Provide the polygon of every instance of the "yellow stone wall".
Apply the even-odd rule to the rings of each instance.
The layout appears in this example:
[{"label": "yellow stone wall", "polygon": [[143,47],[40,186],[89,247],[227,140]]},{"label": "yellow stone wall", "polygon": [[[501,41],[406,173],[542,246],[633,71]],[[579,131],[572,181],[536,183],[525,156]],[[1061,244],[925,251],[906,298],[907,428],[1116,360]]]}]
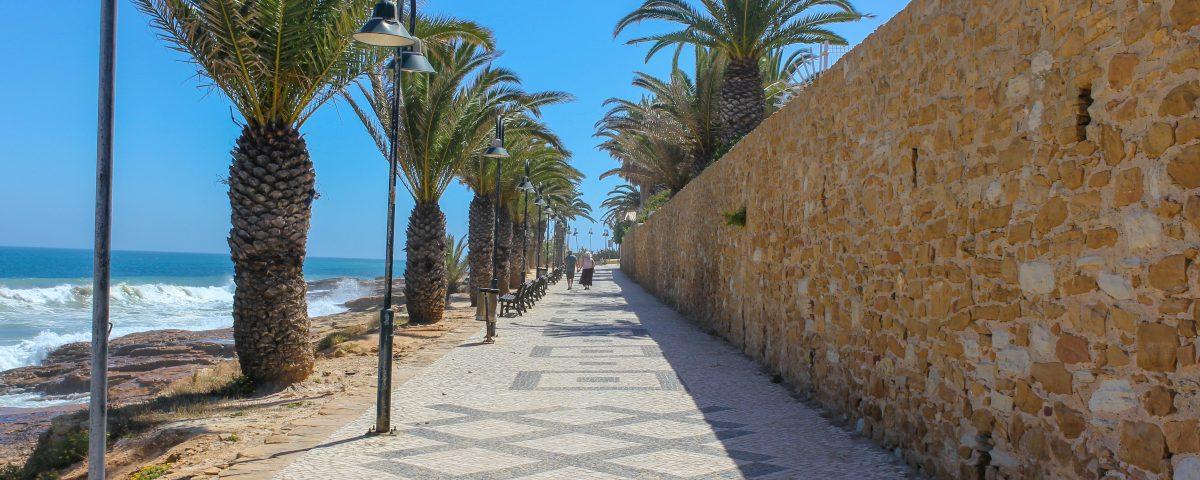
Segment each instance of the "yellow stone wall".
[{"label": "yellow stone wall", "polygon": [[[898,447],[909,462],[943,478],[1098,478],[1115,471],[1133,478],[1192,478],[1200,474],[1200,368],[1197,364],[1196,325],[1200,315],[1200,49],[1200,0],[917,0],[853,51],[785,109],[772,117],[626,238],[621,267],[647,289],[739,347],[887,448]],[[723,213],[748,210],[745,227],[726,225]]]}]

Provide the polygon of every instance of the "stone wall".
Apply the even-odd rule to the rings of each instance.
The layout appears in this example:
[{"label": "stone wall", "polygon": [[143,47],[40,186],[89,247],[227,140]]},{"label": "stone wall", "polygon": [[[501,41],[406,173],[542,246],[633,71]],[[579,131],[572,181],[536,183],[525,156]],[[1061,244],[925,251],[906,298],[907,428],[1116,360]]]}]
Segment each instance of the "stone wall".
[{"label": "stone wall", "polygon": [[[735,344],[826,406],[846,415],[856,429],[888,448],[898,447],[911,463],[944,478],[1098,478],[1116,472],[1128,478],[1200,478],[1200,368],[1197,364],[1196,325],[1200,318],[1200,53],[1200,0],[917,0],[843,59],[803,95],[770,119],[625,239],[622,268],[650,291]],[[746,226],[727,225],[723,214],[747,208]]]}]

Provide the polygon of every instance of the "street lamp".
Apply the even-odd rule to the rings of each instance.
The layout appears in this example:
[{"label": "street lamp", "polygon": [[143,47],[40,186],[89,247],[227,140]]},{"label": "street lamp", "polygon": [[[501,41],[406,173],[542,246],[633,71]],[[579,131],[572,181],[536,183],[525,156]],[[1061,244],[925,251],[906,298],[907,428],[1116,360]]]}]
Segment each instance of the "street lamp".
[{"label": "street lamp", "polygon": [[589,245],[589,249],[587,250],[592,251],[592,247],[593,246],[592,241],[593,230],[589,229],[588,233]]},{"label": "street lamp", "polygon": [[521,280],[523,286],[526,283],[527,277],[527,262],[528,218],[529,194],[536,191],[530,180],[530,166],[527,160],[524,167],[525,171],[524,179],[519,188],[523,193],[523,206],[524,210],[523,219],[523,232],[525,232],[522,238],[522,261]]},{"label": "street lamp", "polygon": [[[390,422],[394,315],[392,311],[396,180],[398,171],[400,110],[401,106],[401,73],[404,69],[403,58],[405,53],[404,48],[417,44],[417,39],[405,29],[401,21],[399,8],[393,0],[380,0],[374,7],[372,15],[353,37],[358,42],[379,47],[395,48],[392,61],[387,65],[393,72],[393,89],[390,115],[391,121],[389,132],[390,142],[388,154],[389,168],[385,263],[384,295],[380,318],[380,329],[377,383],[377,402],[376,421],[373,431],[376,435],[391,432]],[[410,14],[411,24],[415,30],[416,7],[415,0],[412,0]],[[412,71],[432,73],[432,68]]]},{"label": "street lamp", "polygon": [[482,155],[487,158],[494,158],[496,171],[495,181],[494,208],[493,243],[492,266],[490,289],[480,289],[481,293],[488,294],[484,298],[485,318],[487,325],[484,343],[488,344],[495,343],[497,315],[496,304],[500,290],[498,273],[499,267],[499,257],[498,253],[500,230],[500,193],[502,176],[501,165],[501,160],[510,156],[508,152],[504,147],[504,124],[502,116],[497,116],[495,138]]},{"label": "street lamp", "polygon": [[108,383],[107,379],[108,337],[110,331],[109,312],[110,264],[112,203],[113,145],[115,87],[116,0],[102,0],[100,7],[100,42],[95,215],[93,278],[93,298],[91,342],[88,459],[88,479],[93,480],[105,480],[105,469]]},{"label": "street lamp", "polygon": [[545,224],[544,223],[544,216],[547,203],[541,196],[539,192],[534,204],[538,206],[539,216],[537,227],[538,229],[538,236],[536,260],[536,278],[541,279],[544,275],[544,270],[542,266],[543,244]]}]

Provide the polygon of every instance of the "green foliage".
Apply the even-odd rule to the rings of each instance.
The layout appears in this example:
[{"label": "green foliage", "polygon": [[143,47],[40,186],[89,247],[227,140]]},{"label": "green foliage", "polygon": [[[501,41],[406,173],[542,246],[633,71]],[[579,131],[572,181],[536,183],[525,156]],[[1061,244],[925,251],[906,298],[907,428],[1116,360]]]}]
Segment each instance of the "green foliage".
[{"label": "green foliage", "polygon": [[627,28],[642,21],[659,20],[673,24],[681,29],[630,39],[629,44],[651,43],[647,60],[665,48],[686,44],[714,49],[733,60],[749,60],[758,61],[773,50],[797,44],[815,44],[827,42],[836,45],[845,45],[847,40],[827,29],[832,24],[856,21],[868,16],[857,11],[849,0],[704,0],[702,9],[697,9],[685,0],[645,0],[643,4],[618,22],[614,31],[614,37]]},{"label": "green foliage", "polygon": [[743,227],[746,225],[747,217],[747,208],[744,206],[737,211],[723,214],[727,225],[739,227]]},{"label": "green foliage", "polygon": [[24,480],[24,469],[15,464],[6,464],[0,467],[0,480]]},{"label": "green foliage", "polygon": [[613,234],[613,242],[618,245],[622,244],[623,239],[629,228],[633,227],[633,222],[629,220],[621,220],[612,226]]},{"label": "green foliage", "polygon": [[240,441],[240,437],[235,433],[231,433],[227,438],[223,439],[223,441],[234,443],[238,442]]},{"label": "green foliage", "polygon": [[338,345],[346,342],[367,332],[367,327],[363,325],[353,325],[339,329],[329,333],[318,342],[316,349],[319,352],[328,350]]},{"label": "green foliage", "polygon": [[83,415],[76,415],[66,418],[60,417],[55,419],[50,430],[46,431],[39,437],[39,441],[23,470],[24,478],[37,478],[46,473],[56,472],[77,463],[86,457],[88,445],[88,430],[83,424],[86,420]]},{"label": "green foliage", "polygon": [[469,264],[466,254],[466,237],[456,240],[454,234],[448,234],[446,243],[450,248],[446,249],[445,259],[448,285],[447,290],[447,296],[459,291],[469,271]]},{"label": "green foliage", "polygon": [[714,162],[721,159],[725,155],[731,151],[740,141],[744,137],[739,137],[739,138],[724,144],[719,147],[714,156]]},{"label": "green foliage", "polygon": [[235,107],[251,124],[261,126],[276,124],[300,125],[320,106],[368,68],[380,61],[382,53],[354,42],[351,37],[373,2],[369,0],[323,1],[301,0],[259,0],[254,2],[229,0],[135,0],[135,5],[150,18],[152,24],[172,48],[188,55],[198,68],[200,76],[225,93]]},{"label": "green foliage", "polygon": [[170,462],[161,464],[146,466],[136,471],[130,475],[129,480],[155,480],[164,476],[171,472],[172,465]]},{"label": "green foliage", "polygon": [[662,191],[648,198],[639,215],[639,222],[643,222],[652,214],[668,203],[673,193],[668,191]]}]

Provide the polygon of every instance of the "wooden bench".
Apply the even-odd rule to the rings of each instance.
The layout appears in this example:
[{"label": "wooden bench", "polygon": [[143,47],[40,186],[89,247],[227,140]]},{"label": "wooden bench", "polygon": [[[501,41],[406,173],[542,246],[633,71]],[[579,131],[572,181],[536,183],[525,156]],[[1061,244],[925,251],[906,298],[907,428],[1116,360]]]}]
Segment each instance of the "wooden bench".
[{"label": "wooden bench", "polygon": [[518,287],[516,291],[499,297],[499,315],[504,316],[515,310],[518,315],[523,314],[525,309],[522,302],[523,298],[527,295],[526,290],[526,285],[523,284]]}]

